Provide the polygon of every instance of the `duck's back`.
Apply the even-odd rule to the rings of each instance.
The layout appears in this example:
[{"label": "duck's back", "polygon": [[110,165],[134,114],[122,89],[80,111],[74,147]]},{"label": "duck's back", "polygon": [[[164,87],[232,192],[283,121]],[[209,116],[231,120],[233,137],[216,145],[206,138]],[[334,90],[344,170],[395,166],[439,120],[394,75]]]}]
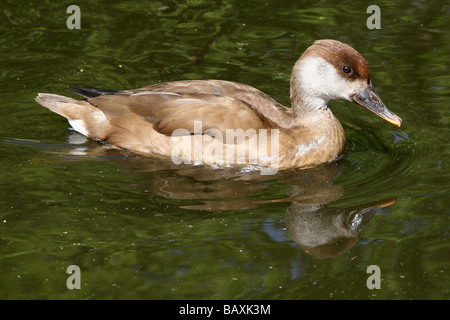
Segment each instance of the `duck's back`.
[{"label": "duck's back", "polygon": [[106,90],[84,87],[77,88],[82,96],[86,97],[88,102],[102,111],[108,119],[131,113],[143,117],[146,121],[151,122],[156,130],[170,136],[174,130],[181,129],[187,130],[192,134],[197,133],[194,127],[194,121],[201,121],[203,132],[210,129],[218,129],[224,133],[228,129],[241,129],[245,131],[249,129],[259,130],[273,127],[278,121],[281,113],[281,117],[286,117],[289,111],[266,94],[250,86],[234,82],[215,80],[195,80],[191,81],[180,81],[157,84],[134,90],[116,91]]}]

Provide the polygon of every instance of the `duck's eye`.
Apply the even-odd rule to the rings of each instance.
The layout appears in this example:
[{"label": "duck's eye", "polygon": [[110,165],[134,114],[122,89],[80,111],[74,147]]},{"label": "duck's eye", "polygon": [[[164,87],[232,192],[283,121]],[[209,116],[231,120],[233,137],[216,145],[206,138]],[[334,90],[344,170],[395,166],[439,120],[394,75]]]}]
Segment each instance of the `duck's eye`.
[{"label": "duck's eye", "polygon": [[350,66],[346,65],[345,64],[342,68],[342,71],[346,74],[351,74],[352,72],[352,70]]}]

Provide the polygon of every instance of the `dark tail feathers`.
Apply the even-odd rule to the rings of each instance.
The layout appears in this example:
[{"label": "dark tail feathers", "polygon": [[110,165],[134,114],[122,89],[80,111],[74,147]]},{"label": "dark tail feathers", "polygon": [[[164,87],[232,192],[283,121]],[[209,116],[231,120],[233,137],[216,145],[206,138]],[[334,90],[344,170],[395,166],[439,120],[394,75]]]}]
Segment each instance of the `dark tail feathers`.
[{"label": "dark tail feathers", "polygon": [[110,94],[118,92],[117,90],[100,89],[92,87],[74,86],[71,87],[78,91],[68,90],[68,91],[88,99],[91,98],[97,97],[103,95]]}]

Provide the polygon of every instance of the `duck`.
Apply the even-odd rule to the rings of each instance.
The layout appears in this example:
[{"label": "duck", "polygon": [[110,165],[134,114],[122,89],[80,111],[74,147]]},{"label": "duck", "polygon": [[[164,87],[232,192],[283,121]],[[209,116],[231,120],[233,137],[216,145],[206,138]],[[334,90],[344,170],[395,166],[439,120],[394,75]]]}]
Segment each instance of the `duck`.
[{"label": "duck", "polygon": [[126,90],[99,89],[92,87],[74,86],[70,92],[82,97],[81,100],[55,94],[39,93],[35,99],[39,104],[66,118],[73,129],[84,136],[146,157],[170,159],[175,163],[205,164],[211,166],[239,166],[271,168],[270,174],[280,169],[309,168],[340,159],[344,154],[346,142],[345,132],[341,124],[331,111],[329,101],[335,99],[348,100],[366,108],[391,124],[401,127],[402,120],[387,108],[373,88],[368,64],[361,54],[345,43],[330,38],[314,41],[300,57],[293,66],[290,82],[291,107],[285,107],[263,92],[249,85],[231,81],[210,79],[202,80],[187,80],[159,83],[136,89]]}]

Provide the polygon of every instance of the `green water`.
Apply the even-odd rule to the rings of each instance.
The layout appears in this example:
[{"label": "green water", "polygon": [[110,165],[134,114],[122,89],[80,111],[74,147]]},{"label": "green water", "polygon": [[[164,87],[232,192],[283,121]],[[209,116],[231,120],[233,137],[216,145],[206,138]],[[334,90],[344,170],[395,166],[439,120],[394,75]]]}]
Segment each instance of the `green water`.
[{"label": "green water", "polygon": [[[449,299],[450,278],[449,191],[449,121],[450,9],[447,1],[377,1],[381,9],[381,29],[369,30],[366,26],[368,4],[362,1],[333,4],[322,1],[205,1],[2,1],[0,8],[0,286],[0,299]],[[347,101],[333,101],[330,106],[346,130],[348,145],[343,160],[311,170],[282,172],[274,176],[262,176],[258,173],[184,166],[139,157],[86,139],[69,129],[67,121],[33,101],[38,92],[65,94],[71,85],[93,86],[108,89],[131,89],[163,81],[213,78],[244,82],[265,91],[281,103],[289,106],[289,78],[293,63],[314,40],[328,37],[349,43],[365,57],[371,69],[373,85],[386,105],[404,120],[401,130],[358,106]],[[81,8],[81,29],[68,30],[66,8],[73,3]],[[79,265],[81,272],[81,289],[68,290],[66,283],[69,265]],[[368,266],[379,266],[381,289],[367,288]]]}]

